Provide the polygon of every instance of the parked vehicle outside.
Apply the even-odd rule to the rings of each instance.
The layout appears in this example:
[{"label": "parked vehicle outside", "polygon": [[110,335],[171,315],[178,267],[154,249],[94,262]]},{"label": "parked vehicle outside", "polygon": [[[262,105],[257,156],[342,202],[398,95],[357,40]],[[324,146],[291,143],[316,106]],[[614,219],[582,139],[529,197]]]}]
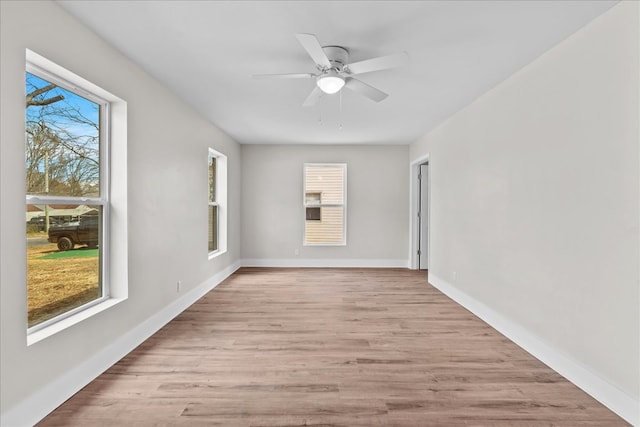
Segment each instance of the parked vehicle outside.
[{"label": "parked vehicle outside", "polygon": [[77,245],[86,245],[92,248],[98,246],[99,230],[99,215],[87,215],[81,216],[77,222],[60,225],[50,226],[48,234],[48,241],[51,243],[56,243],[59,250],[64,251],[73,249]]}]

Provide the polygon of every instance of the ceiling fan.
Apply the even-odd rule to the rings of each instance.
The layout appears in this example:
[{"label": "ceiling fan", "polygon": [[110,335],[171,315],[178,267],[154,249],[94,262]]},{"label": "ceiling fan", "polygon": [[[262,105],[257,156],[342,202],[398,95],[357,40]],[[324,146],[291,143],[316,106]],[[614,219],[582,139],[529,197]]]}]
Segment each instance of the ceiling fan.
[{"label": "ceiling fan", "polygon": [[319,73],[266,74],[253,75],[253,78],[316,79],[316,85],[302,105],[306,107],[315,105],[323,94],[333,94],[339,92],[343,87],[378,103],[386,98],[387,94],[353,77],[355,75],[402,66],[408,61],[408,54],[403,52],[356,62],[349,64],[349,53],[346,48],[339,46],[321,46],[315,35],[302,33],[295,35],[315,63]]}]

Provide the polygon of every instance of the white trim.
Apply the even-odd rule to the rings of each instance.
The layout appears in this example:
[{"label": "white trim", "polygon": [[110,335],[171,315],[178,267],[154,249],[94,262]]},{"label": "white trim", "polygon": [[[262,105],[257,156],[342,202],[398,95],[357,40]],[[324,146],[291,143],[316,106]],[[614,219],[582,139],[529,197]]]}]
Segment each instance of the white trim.
[{"label": "white trim", "polygon": [[34,425],[65,401],[155,333],[161,328],[236,271],[241,263],[237,261],[172,302],[167,306],[138,325],[112,344],[105,348],[94,356],[81,363],[74,369],[62,375],[2,414],[0,421],[1,426],[15,426]]},{"label": "white trim", "polygon": [[[621,416],[637,427],[640,427],[640,403],[637,399],[635,402],[634,400],[635,407],[629,406],[628,413],[636,418],[634,419],[636,420],[628,418],[617,412]],[[637,85],[638,92],[637,97],[638,103],[637,108],[640,109],[640,85]],[[636,11],[638,16],[636,17],[637,21],[635,22],[640,22],[640,7],[636,6]],[[638,120],[638,131],[637,135],[640,140],[640,120]],[[640,277],[640,256],[638,260],[638,277]],[[639,192],[638,195],[638,204],[640,209],[640,185],[638,187]],[[640,164],[640,149],[638,152],[638,164]],[[637,228],[638,234],[638,239],[640,239],[640,228]],[[640,56],[640,45],[639,43],[637,55]],[[640,294],[637,303],[640,308]],[[638,177],[638,184],[640,184],[640,175]]]},{"label": "white trim", "polygon": [[93,83],[85,79],[29,49],[26,49],[26,61],[61,80],[66,81],[74,91],[80,91],[89,97],[97,97],[110,102],[122,101],[112,94]]},{"label": "white trim", "polygon": [[432,285],[459,304],[477,316],[513,342],[574,384],[634,426],[640,426],[640,402],[566,355],[560,352],[518,324],[509,319],[457,288],[438,276],[430,272],[429,281]]},{"label": "white trim", "polygon": [[87,319],[121,302],[126,300],[126,298],[110,298],[100,298],[93,300],[88,303],[75,308],[64,313],[65,317],[59,316],[55,317],[47,321],[28,329],[27,338],[27,347],[38,342]]},{"label": "white trim", "polygon": [[242,259],[240,264],[244,267],[273,267],[296,268],[303,268],[307,267],[316,268],[408,268],[408,261],[405,259],[315,259],[302,259],[297,258],[293,259]]},{"label": "white trim", "polygon": [[[408,258],[409,262],[409,269],[418,269],[418,257],[417,253],[418,245],[418,233],[419,235],[417,216],[418,208],[418,193],[419,189],[416,183],[420,165],[431,161],[428,153],[410,163],[409,174],[410,209],[409,210],[410,217],[409,222],[409,254]],[[431,168],[430,166],[428,179],[429,191],[429,199],[431,196]],[[429,257],[431,260],[431,250],[430,243],[431,239],[429,238],[429,243],[428,251]],[[430,222],[430,215],[428,215],[429,227],[431,231]]]}]

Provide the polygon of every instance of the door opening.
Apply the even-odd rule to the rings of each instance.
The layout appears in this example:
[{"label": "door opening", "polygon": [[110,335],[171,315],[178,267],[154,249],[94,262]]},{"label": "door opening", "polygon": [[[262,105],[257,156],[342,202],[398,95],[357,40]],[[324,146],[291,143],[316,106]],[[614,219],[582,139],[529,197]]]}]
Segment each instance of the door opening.
[{"label": "door opening", "polygon": [[429,167],[428,162],[419,165],[418,172],[418,210],[417,214],[418,225],[417,229],[418,233],[417,240],[418,244],[417,249],[418,269],[427,271],[429,263],[429,175]]}]

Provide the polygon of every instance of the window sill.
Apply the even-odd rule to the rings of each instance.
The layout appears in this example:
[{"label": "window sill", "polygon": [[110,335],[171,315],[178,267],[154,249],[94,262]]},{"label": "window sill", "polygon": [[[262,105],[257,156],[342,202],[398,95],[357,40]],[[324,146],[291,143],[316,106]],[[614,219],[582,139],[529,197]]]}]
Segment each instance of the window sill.
[{"label": "window sill", "polygon": [[308,243],[304,242],[303,245],[304,246],[308,246],[312,247],[315,246],[317,247],[318,246],[322,247],[323,246],[329,247],[346,246],[346,242],[338,243]]},{"label": "window sill", "polygon": [[63,319],[49,326],[31,333],[28,333],[27,338],[27,346],[32,345],[85,320],[127,299],[125,298],[110,298],[103,302],[90,307],[78,313]]},{"label": "window sill", "polygon": [[210,260],[215,258],[227,252],[226,249],[224,250],[220,250],[212,252],[209,253],[208,258]]}]

